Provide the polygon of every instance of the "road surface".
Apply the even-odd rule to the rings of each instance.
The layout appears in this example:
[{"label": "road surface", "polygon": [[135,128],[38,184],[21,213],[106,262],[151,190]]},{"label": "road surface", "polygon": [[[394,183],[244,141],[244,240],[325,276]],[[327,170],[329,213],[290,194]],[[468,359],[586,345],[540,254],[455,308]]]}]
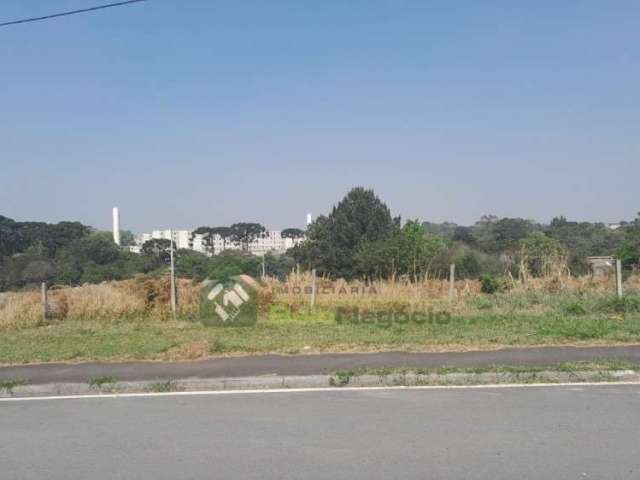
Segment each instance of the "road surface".
[{"label": "road surface", "polygon": [[411,390],[378,390],[224,394],[57,400],[0,401],[0,479],[94,480],[133,479],[386,479],[632,479],[640,479],[640,386],[602,386],[584,386]]},{"label": "road surface", "polygon": [[205,378],[253,376],[272,374],[283,375],[300,375],[329,374],[342,369],[391,367],[428,368],[451,367],[474,367],[496,365],[525,365],[548,366],[564,362],[593,361],[601,359],[618,360],[640,364],[640,345],[620,346],[573,347],[567,346],[516,348],[488,351],[414,353],[397,352],[324,354],[286,356],[282,355],[261,355],[240,357],[217,358],[195,361],[171,362],[118,362],[56,363],[0,367],[0,380],[20,379],[32,384],[64,382],[88,382],[92,377],[109,376],[119,381],[164,380],[196,377]]}]

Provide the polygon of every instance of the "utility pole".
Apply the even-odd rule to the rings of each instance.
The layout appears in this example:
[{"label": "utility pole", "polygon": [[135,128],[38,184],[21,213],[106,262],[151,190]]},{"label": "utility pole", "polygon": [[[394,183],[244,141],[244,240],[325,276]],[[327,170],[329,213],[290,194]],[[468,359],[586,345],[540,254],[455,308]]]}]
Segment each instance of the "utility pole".
[{"label": "utility pole", "polygon": [[170,293],[172,314],[175,321],[176,319],[176,301],[175,278],[175,263],[174,258],[173,235],[173,230],[170,230],[170,287],[171,291]]},{"label": "utility pole", "polygon": [[263,252],[262,259],[262,280],[264,280],[266,275],[265,270],[265,255]]}]

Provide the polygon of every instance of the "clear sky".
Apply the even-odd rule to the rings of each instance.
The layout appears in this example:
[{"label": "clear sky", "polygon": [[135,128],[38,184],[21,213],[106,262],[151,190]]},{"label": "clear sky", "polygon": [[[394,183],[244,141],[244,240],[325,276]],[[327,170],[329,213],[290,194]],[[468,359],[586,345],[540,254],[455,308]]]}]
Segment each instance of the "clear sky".
[{"label": "clear sky", "polygon": [[[112,205],[120,206],[123,227],[139,232],[157,228],[185,228],[257,220],[270,228],[303,227],[306,213],[324,213],[355,184],[371,187],[402,217],[470,224],[485,213],[547,221],[557,214],[580,220],[614,221],[633,218],[640,205],[640,1],[588,1],[278,1],[150,0],[139,4],[0,29],[0,213],[19,220],[74,220],[109,229]],[[1,0],[0,21],[97,5],[108,0]]]}]

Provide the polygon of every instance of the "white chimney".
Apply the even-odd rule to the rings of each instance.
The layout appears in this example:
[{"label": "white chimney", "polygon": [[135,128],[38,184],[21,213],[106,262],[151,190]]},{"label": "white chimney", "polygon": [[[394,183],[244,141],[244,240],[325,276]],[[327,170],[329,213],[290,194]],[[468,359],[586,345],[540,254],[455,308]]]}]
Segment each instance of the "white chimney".
[{"label": "white chimney", "polygon": [[113,237],[114,243],[116,243],[119,247],[121,243],[120,236],[120,228],[119,211],[118,207],[113,207]]},{"label": "white chimney", "polygon": [[308,213],[307,216],[306,222],[307,226],[311,224],[312,222],[312,217],[311,213]]}]

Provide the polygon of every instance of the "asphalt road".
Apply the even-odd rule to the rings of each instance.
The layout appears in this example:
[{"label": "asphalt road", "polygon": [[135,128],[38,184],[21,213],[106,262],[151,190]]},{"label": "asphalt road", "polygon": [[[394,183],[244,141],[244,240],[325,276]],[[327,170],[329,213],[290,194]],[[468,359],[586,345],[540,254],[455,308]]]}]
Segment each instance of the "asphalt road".
[{"label": "asphalt road", "polygon": [[442,367],[462,367],[500,365],[528,365],[547,366],[560,363],[602,359],[615,359],[640,364],[640,345],[624,346],[572,347],[568,346],[517,348],[488,351],[417,353],[398,352],[297,355],[293,356],[277,355],[261,355],[241,357],[218,358],[196,361],[172,362],[128,362],[108,363],[90,362],[77,364],[57,363],[0,367],[0,380],[20,379],[32,384],[63,382],[86,382],[98,376],[110,376],[119,381],[162,380],[188,378],[206,378],[255,376],[271,374],[284,375],[300,375],[329,374],[341,369],[391,367],[437,368]]},{"label": "asphalt road", "polygon": [[640,479],[640,386],[570,386],[556,387],[413,390],[372,390],[116,398],[0,402],[0,479],[95,479],[303,479],[510,479]]}]

